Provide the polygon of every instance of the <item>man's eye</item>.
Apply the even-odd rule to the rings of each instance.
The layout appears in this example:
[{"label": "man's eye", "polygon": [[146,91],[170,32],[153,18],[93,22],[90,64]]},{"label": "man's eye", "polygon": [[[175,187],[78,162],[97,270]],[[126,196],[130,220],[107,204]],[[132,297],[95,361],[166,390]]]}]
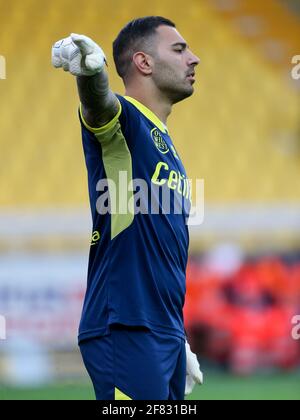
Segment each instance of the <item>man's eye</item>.
[{"label": "man's eye", "polygon": [[176,49],[175,52],[177,52],[182,53],[183,51],[183,49]]}]

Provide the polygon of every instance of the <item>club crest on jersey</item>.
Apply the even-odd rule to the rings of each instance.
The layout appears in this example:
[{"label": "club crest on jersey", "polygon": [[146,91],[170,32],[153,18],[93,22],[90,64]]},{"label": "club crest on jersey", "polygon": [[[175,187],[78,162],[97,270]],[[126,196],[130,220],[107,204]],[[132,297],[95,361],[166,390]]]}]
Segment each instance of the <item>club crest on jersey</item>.
[{"label": "club crest on jersey", "polygon": [[160,152],[164,154],[168,153],[169,151],[169,149],[167,144],[165,141],[157,128],[155,128],[151,130],[151,136],[153,140],[155,145]]}]

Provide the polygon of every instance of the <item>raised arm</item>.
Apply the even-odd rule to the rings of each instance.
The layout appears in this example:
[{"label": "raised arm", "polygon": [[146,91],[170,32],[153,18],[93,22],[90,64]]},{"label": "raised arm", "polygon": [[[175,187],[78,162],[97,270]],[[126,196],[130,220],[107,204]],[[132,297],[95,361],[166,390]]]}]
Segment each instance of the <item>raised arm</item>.
[{"label": "raised arm", "polygon": [[108,76],[105,68],[106,58],[101,48],[91,39],[83,35],[71,34],[71,36],[56,42],[52,48],[52,65],[57,68],[61,67],[66,71],[77,77],[77,83],[78,91],[81,103],[83,117],[88,125],[95,128],[100,127],[106,124],[118,113],[120,106],[119,101],[109,87]]}]

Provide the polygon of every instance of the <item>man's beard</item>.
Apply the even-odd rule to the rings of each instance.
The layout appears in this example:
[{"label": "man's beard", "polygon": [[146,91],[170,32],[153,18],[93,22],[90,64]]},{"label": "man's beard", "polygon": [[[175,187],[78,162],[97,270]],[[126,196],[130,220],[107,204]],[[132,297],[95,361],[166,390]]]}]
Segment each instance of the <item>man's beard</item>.
[{"label": "man's beard", "polygon": [[153,75],[153,79],[157,87],[163,95],[167,97],[173,105],[189,97],[193,94],[194,90],[193,86],[188,84],[189,82],[184,83],[184,79],[180,80],[176,77],[174,73],[171,69],[166,69],[165,63],[156,63],[156,70]]},{"label": "man's beard", "polygon": [[168,90],[167,88],[165,91],[169,99],[171,100],[172,104],[175,104],[189,97],[193,94],[194,90],[192,86],[186,88],[182,88],[181,89],[172,87]]}]

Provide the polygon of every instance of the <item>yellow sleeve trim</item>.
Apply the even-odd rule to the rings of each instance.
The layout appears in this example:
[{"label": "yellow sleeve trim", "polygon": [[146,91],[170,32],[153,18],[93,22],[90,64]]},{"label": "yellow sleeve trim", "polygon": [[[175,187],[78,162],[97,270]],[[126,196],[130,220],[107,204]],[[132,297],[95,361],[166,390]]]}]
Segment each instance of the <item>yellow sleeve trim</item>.
[{"label": "yellow sleeve trim", "polygon": [[168,134],[168,130],[166,126],[151,110],[141,103],[135,99],[131,97],[127,96],[123,96],[127,101],[131,103],[143,114],[157,127],[164,133]]},{"label": "yellow sleeve trim", "polygon": [[120,101],[118,100],[119,105],[119,109],[118,112],[113,119],[106,124],[100,127],[96,128],[94,128],[88,125],[83,116],[82,109],[82,105],[80,102],[79,108],[80,116],[83,123],[86,128],[90,131],[95,134],[102,134],[106,132],[115,125],[122,111],[122,107]]}]

